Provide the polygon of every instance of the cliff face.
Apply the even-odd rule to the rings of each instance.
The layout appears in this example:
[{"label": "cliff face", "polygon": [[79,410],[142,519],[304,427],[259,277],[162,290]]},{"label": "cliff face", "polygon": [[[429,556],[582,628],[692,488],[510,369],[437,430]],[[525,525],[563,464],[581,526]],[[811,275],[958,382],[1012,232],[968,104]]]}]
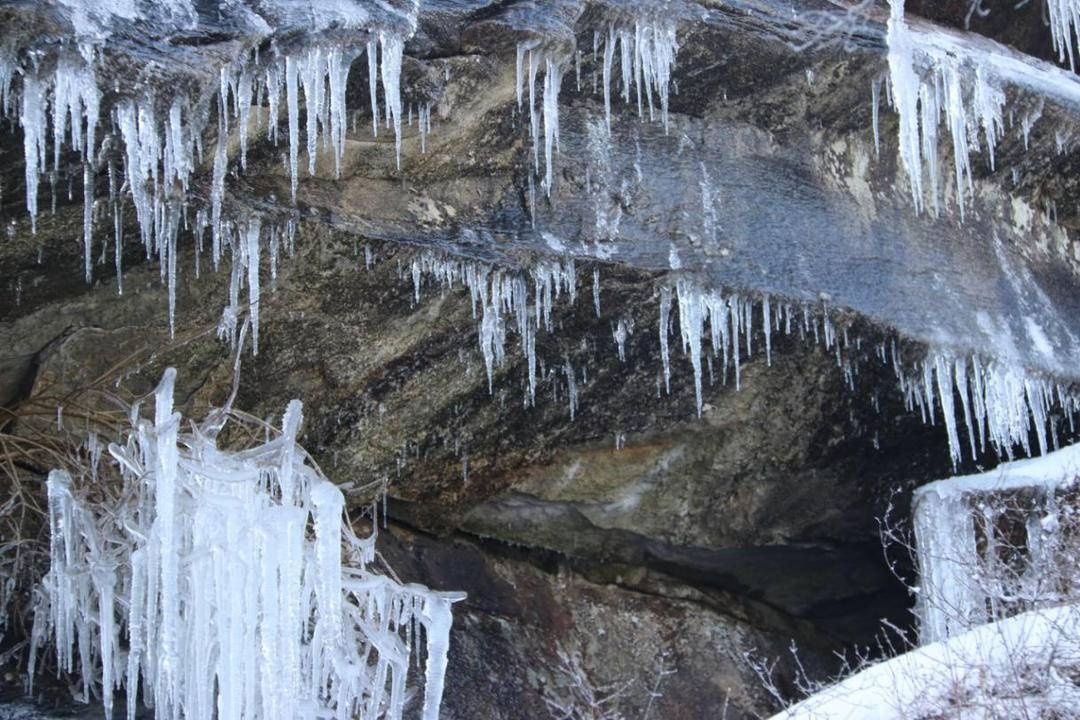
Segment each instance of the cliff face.
[{"label": "cliff face", "polygon": [[[369,484],[386,482],[390,520],[381,549],[402,578],[470,593],[456,615],[444,718],[545,718],[544,693],[573,681],[559,666],[558,649],[581,654],[585,673],[597,687],[629,684],[617,704],[628,717],[642,717],[659,680],[654,718],[743,717],[766,711],[769,702],[743,654],[780,655],[795,637],[815,674],[827,670],[831,651],[871,639],[882,616],[905,623],[907,596],[882,559],[876,521],[894,494],[951,472],[949,442],[928,382],[931,426],[897,385],[939,352],[1016,370],[1049,383],[1071,383],[1080,342],[1077,254],[1071,240],[1076,155],[1068,132],[1072,93],[1009,87],[1011,126],[996,146],[996,172],[976,159],[963,223],[954,201],[937,216],[915,212],[896,148],[897,120],[884,101],[886,13],[839,21],[830,2],[699,2],[665,6],[645,18],[633,3],[443,1],[346,7],[367,14],[362,33],[344,15],[322,27],[287,3],[252,3],[248,12],[196,2],[194,21],[162,3],[159,16],[91,22],[97,78],[107,108],[141,95],[159,115],[182,93],[206,146],[186,197],[192,209],[175,247],[175,332],[170,334],[166,274],[142,247],[131,199],[105,199],[110,153],[122,158],[120,120],[103,111],[92,218],[91,285],[83,284],[83,171],[76,154],[61,154],[52,213],[46,177],[35,234],[26,215],[22,132],[15,113],[0,123],[1,213],[9,235],[0,246],[0,404],[9,407],[81,387],[124,364],[120,390],[133,397],[149,391],[165,366],[176,366],[186,416],[223,402],[233,381],[234,355],[214,332],[230,294],[230,266],[212,272],[209,242],[198,254],[189,230],[215,197],[214,146],[220,136],[228,162],[221,213],[237,228],[260,216],[282,244],[261,257],[258,355],[242,351],[237,407],[277,422],[289,398],[305,400],[303,442],[330,477],[351,485],[357,511],[376,497]],[[309,176],[304,153],[293,203],[284,107],[277,145],[263,139],[270,106],[256,97],[243,152],[238,123],[218,135],[219,68],[238,59],[367,43],[369,30],[406,35],[400,81],[405,117],[399,168],[391,129],[371,137],[370,80],[361,57],[347,78],[348,119],[337,177],[333,153],[323,151]],[[609,34],[645,21],[678,28],[667,128],[657,96],[653,116],[612,79],[610,132],[604,104],[604,44]],[[0,8],[5,43],[46,72],[73,28],[78,2],[50,8],[14,2]],[[1036,56],[1050,56],[1037,17],[1001,8],[974,28]],[[558,68],[537,70],[534,137],[528,105],[518,105],[520,46]],[[723,292],[725,329],[718,345],[699,317],[696,353],[693,314],[710,292]],[[941,23],[963,25],[966,3],[909,7]],[[544,90],[559,119],[549,176],[544,152]],[[121,207],[123,295],[116,293],[113,221]],[[977,34],[963,37],[965,48],[1012,57]],[[991,450],[965,452],[962,467],[997,462]],[[1062,442],[1069,433],[1061,412],[1049,412]],[[286,226],[295,228],[295,252],[286,252]],[[505,305],[474,294],[503,290]]]}]

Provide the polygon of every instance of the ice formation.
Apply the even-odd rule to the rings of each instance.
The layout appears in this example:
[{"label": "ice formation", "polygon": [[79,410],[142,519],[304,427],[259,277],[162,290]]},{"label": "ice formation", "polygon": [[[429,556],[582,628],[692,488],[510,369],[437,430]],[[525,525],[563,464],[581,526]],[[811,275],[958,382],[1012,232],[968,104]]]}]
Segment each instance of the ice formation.
[{"label": "ice formation", "polygon": [[[940,349],[932,350],[913,366],[901,361],[894,341],[890,348],[880,345],[878,359],[893,366],[907,411],[920,413],[924,422],[935,423],[941,413],[954,466],[966,456],[972,459],[989,450],[1012,460],[1017,447],[1027,455],[1044,454],[1058,447],[1059,423],[1066,419],[1071,430],[1080,403],[1072,389],[1008,363]],[[833,351],[850,387],[853,383],[854,367],[846,350],[854,345],[846,330],[839,333],[826,307],[819,314],[804,303],[800,309],[787,302],[776,303],[767,296],[756,299],[709,288],[685,276],[675,281],[682,348],[692,367],[698,415],[702,412],[704,338],[707,324],[712,357],[722,356],[721,378],[726,382],[731,367],[736,388],[741,386],[741,362],[752,354],[752,339],[755,333],[755,305],[760,305],[760,336],[764,341],[767,364],[771,364],[773,333],[791,334],[794,327],[803,338],[810,334],[829,351]],[[660,293],[660,347],[665,385],[670,393],[670,363],[667,339],[672,296],[667,286]]]},{"label": "ice formation", "polygon": [[1001,80],[995,76],[991,66],[959,51],[959,46],[945,47],[921,41],[921,37],[910,30],[904,18],[904,0],[890,0],[891,13],[888,25],[889,62],[892,100],[899,117],[899,155],[908,176],[913,200],[917,209],[922,210],[928,196],[932,213],[939,214],[942,191],[938,151],[939,128],[943,116],[953,146],[954,178],[957,206],[963,218],[966,197],[972,190],[971,153],[984,146],[990,168],[995,169],[994,149],[1004,130],[1003,111],[1006,99]]},{"label": "ice formation", "polygon": [[[943,350],[930,350],[922,360],[913,363],[902,360],[895,341],[878,346],[877,359],[893,368],[908,412],[919,412],[925,423],[943,422],[954,464],[990,451],[1011,459],[1018,448],[1028,455],[1044,454],[1058,447],[1059,423],[1066,419],[1071,426],[1080,404],[1071,389],[1007,363]],[[766,363],[771,365],[773,334],[796,335],[820,344],[835,357],[849,387],[854,387],[861,339],[850,337],[846,327],[837,328],[827,306],[817,309],[764,296],[756,298],[733,292],[724,292],[685,276],[676,278],[674,286],[662,285],[658,292],[661,387],[669,393],[672,372],[669,337],[672,331],[672,310],[677,308],[680,345],[692,368],[697,414],[703,413],[704,371],[714,376],[712,358],[720,358],[719,378],[740,388],[742,363],[752,355],[755,335],[763,341]],[[573,302],[577,280],[573,262],[539,262],[520,273],[425,250],[414,259],[410,269],[416,300],[420,299],[424,278],[430,276],[446,288],[461,282],[471,295],[489,387],[493,392],[494,370],[505,362],[509,319],[519,335],[520,349],[528,364],[526,406],[535,402],[537,380],[536,333],[542,329],[550,333],[553,302],[564,289]],[[625,345],[635,326],[629,316],[618,318],[610,327],[620,361],[626,361]],[[593,293],[600,287],[594,272]]]},{"label": "ice formation", "polygon": [[[1022,448],[1025,454],[1046,453],[1058,445],[1058,419],[1050,412],[1056,405],[1071,424],[1078,408],[1076,396],[1066,387],[1002,362],[981,360],[978,356],[967,357],[938,350],[930,352],[915,372],[897,372],[907,409],[913,411],[918,408],[924,420],[935,421],[935,398],[942,413],[954,465],[963,458],[965,444],[970,448],[969,457],[974,458],[989,447],[1002,456],[1012,459],[1015,446]],[[961,431],[958,424],[961,416],[966,430],[966,444],[961,441]],[[955,396],[960,398],[960,410],[955,407]],[[1030,443],[1033,434],[1037,444]]]},{"label": "ice formation", "polygon": [[[536,334],[541,329],[552,332],[551,316],[553,304],[565,291],[571,304],[576,300],[577,278],[573,260],[536,262],[525,272],[505,271],[483,263],[461,260],[426,250],[414,259],[410,269],[416,300],[420,299],[423,277],[429,276],[442,286],[450,288],[460,283],[468,289],[472,303],[472,313],[478,324],[478,339],[485,366],[490,392],[494,391],[494,371],[505,361],[508,326],[511,320],[519,336],[520,348],[527,364],[527,390],[525,400],[526,406],[535,404],[537,381]],[[571,413],[576,409],[576,391]]]},{"label": "ice formation", "polygon": [[613,22],[609,24],[606,34],[598,32],[594,35],[594,49],[603,44],[603,86],[605,113],[608,128],[611,128],[611,98],[616,52],[618,48],[622,99],[629,104],[633,87],[639,117],[643,117],[646,106],[650,119],[654,121],[658,104],[665,131],[669,128],[669,101],[671,77],[678,48],[676,23],[672,17],[651,17],[644,14],[631,24]]},{"label": "ice formation", "polygon": [[[558,100],[567,59],[556,51],[543,49],[535,42],[527,41],[518,44],[516,66],[516,93],[518,109],[522,110],[523,99],[527,98],[530,134],[532,141],[535,172],[539,173],[539,150],[540,120],[536,111],[536,80],[540,67],[545,68],[540,102],[543,124],[545,173],[540,184],[547,195],[551,193],[553,178],[553,155],[559,144],[559,119]],[[527,81],[522,75],[527,65]],[[527,93],[523,91],[523,81],[527,87]]]},{"label": "ice formation", "polygon": [[[1080,403],[1072,389],[1008,363],[934,348],[918,361],[903,360],[896,341],[879,343],[877,360],[893,369],[907,411],[919,413],[925,423],[943,423],[954,465],[989,451],[1011,460],[1018,448],[1026,455],[1044,454],[1058,447],[1063,420],[1071,427]],[[680,344],[692,372],[697,414],[704,411],[704,375],[707,369],[711,385],[715,376],[713,358],[719,359],[719,381],[741,388],[742,364],[752,355],[756,336],[762,342],[766,363],[771,365],[774,334],[811,340],[833,355],[847,385],[853,389],[863,353],[861,337],[851,337],[846,325],[837,325],[827,305],[817,307],[764,296],[755,297],[737,292],[726,292],[684,275],[658,289],[658,346],[660,357],[659,389],[670,394],[672,311],[676,309]],[[553,302],[564,289],[573,302],[577,280],[573,262],[537,262],[523,272],[503,269],[426,250],[414,259],[409,271],[418,302],[426,276],[449,288],[460,282],[471,294],[478,339],[492,393],[495,369],[506,361],[508,329],[515,329],[527,368],[525,405],[535,404],[537,381],[536,334],[542,329],[551,333]],[[620,362],[626,362],[626,343],[635,330],[633,317],[626,315],[609,324]],[[597,307],[598,275],[594,272],[594,311]]]},{"label": "ice formation", "polygon": [[1039,708],[1074,708],[1080,697],[1070,676],[1080,664],[1080,579],[1076,578],[1072,510],[1060,493],[1072,492],[1080,475],[1080,444],[1041,457],[1003,464],[989,473],[948,478],[919,487],[914,494],[913,515],[919,578],[916,599],[919,647],[865,668],[780,713],[772,719],[845,718],[967,717],[992,707],[995,717],[1024,717]]},{"label": "ice formation", "polygon": [[[702,360],[704,332],[707,323],[713,357],[723,357],[722,378],[726,384],[729,366],[733,368],[736,388],[741,388],[741,344],[745,342],[745,357],[751,356],[752,346],[754,301],[735,293],[725,296],[721,291],[706,288],[687,278],[679,278],[676,284],[682,349],[690,361],[693,369],[697,415],[701,415],[703,408]],[[786,319],[780,313],[772,314],[769,298],[762,300],[762,329],[771,364],[771,334],[782,329],[788,334],[792,329],[792,307],[785,305]],[[661,310],[662,346],[666,346],[665,313],[662,296]],[[834,334],[826,330],[826,349],[832,349],[835,342]],[[665,358],[665,381],[670,378]],[[827,316],[824,320],[825,327],[832,328]],[[809,324],[809,315],[804,312],[804,321]],[[814,325],[816,335],[817,318]]]},{"label": "ice formation", "polygon": [[[1073,74],[1055,66],[1026,58],[988,42],[976,43],[958,34],[911,25],[904,18],[904,0],[889,0],[891,10],[888,25],[889,97],[899,116],[899,157],[907,175],[916,208],[920,210],[928,203],[933,214],[940,213],[943,189],[938,144],[942,122],[952,145],[953,175],[957,205],[962,219],[967,198],[973,193],[972,154],[983,151],[989,169],[995,170],[995,149],[1006,130],[1007,88],[1033,91],[1039,105],[1022,116],[1019,122],[1026,148],[1033,124],[1042,115],[1042,104],[1048,97],[1072,105],[1080,98],[1080,84]],[[1072,58],[1072,40],[1080,7],[1075,0],[1047,0],[1056,47],[1063,58]],[[876,107],[878,94],[875,89],[874,102]]]},{"label": "ice formation", "polygon": [[303,414],[299,401],[289,403],[280,435],[238,452],[219,447],[216,439],[230,417],[228,409],[216,411],[186,432],[172,403],[175,371],[169,369],[155,392],[153,420],[141,418],[137,404],[132,411],[133,428],[125,442],[107,448],[124,487],[103,503],[93,481],[54,470],[48,480],[50,564],[33,630],[34,659],[52,637],[59,669],[81,673],[83,700],[98,694],[111,717],[113,688],[126,688],[128,717],[133,719],[140,691],[157,718],[400,718],[407,702],[410,664],[427,654],[421,717],[436,720],[439,713],[452,619],[451,606],[463,594],[438,592],[413,584],[405,585],[376,570],[375,536],[357,537],[345,517],[342,491],[319,473],[296,441]]},{"label": "ice formation", "polygon": [[[666,132],[669,128],[669,103],[671,80],[678,48],[676,23],[673,17],[660,15],[641,10],[632,22],[609,22],[606,33],[596,32],[594,36],[594,55],[603,44],[603,87],[606,123],[609,134],[611,127],[611,100],[615,52],[619,49],[621,92],[624,102],[630,103],[633,89],[639,117],[643,118],[647,108],[649,119],[654,121],[658,110]],[[534,171],[539,175],[540,159],[540,118],[537,113],[536,84],[539,73],[543,68],[543,81],[540,102],[543,124],[544,170],[541,186],[550,198],[553,179],[553,151],[559,148],[559,116],[558,105],[563,77],[573,62],[580,91],[580,53],[575,49],[569,51],[546,46],[534,39],[519,42],[517,47],[515,88],[518,109],[523,112],[523,103],[527,101],[530,134],[532,140]]]},{"label": "ice formation", "polygon": [[[158,258],[163,280],[169,283],[170,328],[174,327],[177,243],[180,232],[190,230],[187,211],[201,202],[190,194],[191,179],[205,159],[203,136],[211,111],[195,98],[179,93],[167,102],[151,92],[132,97],[122,97],[105,113],[96,70],[99,50],[87,42],[78,50],[60,49],[54,71],[42,71],[34,63],[22,68],[9,53],[0,58],[0,108],[5,114],[16,112],[24,135],[26,202],[34,233],[38,224],[40,179],[47,173],[56,178],[65,145],[78,152],[83,166],[84,250],[86,280],[91,281],[96,175],[100,165],[107,162],[118,287],[122,292],[123,190],[131,196],[146,254]],[[308,171],[314,175],[320,144],[331,149],[336,174],[340,174],[347,129],[346,83],[353,60],[366,50],[372,85],[382,82],[387,122],[394,127],[397,160],[400,165],[402,111],[400,82],[404,36],[383,30],[365,45],[322,44],[260,56],[258,51],[220,68],[218,88],[211,102],[217,118],[217,138],[210,148],[212,176],[208,201],[209,216],[196,227],[197,243],[209,225],[214,268],[218,268],[231,223],[223,211],[229,167],[228,144],[231,123],[235,123],[239,144],[239,165],[245,169],[254,116],[261,122],[266,105],[268,141],[277,143],[279,110],[284,93],[291,193],[296,198],[301,126],[305,128]],[[99,125],[108,125],[118,132],[99,137]],[[423,134],[425,143],[430,123],[425,109]],[[377,124],[379,110],[374,91],[372,108]],[[301,93],[307,122],[301,120]],[[47,155],[52,148],[51,172]],[[102,123],[104,113],[112,122]],[[381,63],[375,57],[381,47]]]},{"label": "ice formation", "polygon": [[1047,0],[1046,9],[1055,50],[1058,54],[1061,62],[1068,61],[1071,70],[1076,71],[1076,55],[1074,39],[1080,43],[1080,2],[1076,0]]},{"label": "ice formation", "polygon": [[[1080,584],[1068,565],[1056,557],[1056,549],[1063,540],[1058,514],[1062,511],[1057,494],[1059,490],[1073,486],[1080,475],[1080,445],[1074,445],[1036,458],[1007,463],[985,474],[948,478],[920,487],[915,493],[913,506],[915,537],[919,571],[919,590],[916,607],[921,642],[936,642],[1000,617],[1007,610],[1036,609],[1075,598],[1080,591]],[[1012,551],[1018,544],[1012,539],[1009,548],[997,548],[1003,528],[1008,528],[1006,513],[1024,515],[1024,534],[1022,558]],[[993,499],[1020,492],[1026,498],[1022,503],[1005,505]]]},{"label": "ice formation", "polygon": [[633,318],[620,318],[617,323],[613,326],[612,334],[617,346],[619,360],[622,364],[626,362],[626,342],[633,333],[635,324]]}]

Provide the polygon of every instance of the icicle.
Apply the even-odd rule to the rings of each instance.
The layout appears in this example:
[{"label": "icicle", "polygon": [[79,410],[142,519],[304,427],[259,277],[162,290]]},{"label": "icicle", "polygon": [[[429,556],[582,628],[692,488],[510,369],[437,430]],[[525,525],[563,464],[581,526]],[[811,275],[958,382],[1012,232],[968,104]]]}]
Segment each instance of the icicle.
[{"label": "icicle", "polygon": [[668,338],[669,332],[670,313],[672,300],[671,288],[663,286],[660,290],[660,323],[659,327],[661,354],[662,358],[665,390],[667,394],[670,394],[670,364]]},{"label": "icicle", "polygon": [[366,51],[368,63],[369,87],[370,100],[372,115],[372,130],[374,138],[378,136],[378,121],[379,115],[377,97],[378,59],[378,49],[376,37],[372,37],[366,44]]},{"label": "icicle", "polygon": [[545,159],[545,177],[542,184],[546,194],[550,197],[553,180],[553,146],[558,144],[559,134],[559,123],[558,100],[564,71],[561,62],[554,61],[549,57],[545,57],[546,66],[543,89],[543,108]]},{"label": "icicle", "polygon": [[876,157],[880,157],[880,124],[879,120],[880,108],[880,98],[881,78],[876,78],[871,82],[872,100],[872,121],[875,155]]},{"label": "icicle", "polygon": [[176,516],[178,451],[176,446],[179,416],[173,413],[173,393],[176,371],[169,367],[155,392],[155,405],[156,465],[155,509],[156,519],[153,530],[159,552],[161,579],[161,654],[159,661],[166,677],[178,676],[181,663],[178,635],[179,631],[179,549],[177,545],[177,531]]},{"label": "icicle", "polygon": [[770,298],[766,294],[763,299],[763,331],[765,339],[767,366],[771,367],[771,337],[772,329]]},{"label": "icicle", "polygon": [[395,137],[396,166],[400,169],[402,108],[400,85],[404,45],[403,39],[399,36],[387,33],[379,33],[382,55],[381,76],[385,99],[388,119],[392,119]]},{"label": "icicle", "polygon": [[292,202],[296,202],[298,178],[299,124],[299,102],[298,75],[299,71],[297,63],[290,55],[285,58],[285,76],[287,109],[289,133],[289,164],[291,183],[291,192]]},{"label": "icicle", "polygon": [[177,253],[176,246],[178,227],[175,220],[168,223],[169,227],[164,230],[167,239],[165,244],[167,257],[161,260],[166,267],[167,278],[168,311],[170,338],[175,337],[176,294],[177,282]]},{"label": "icicle", "polygon": [[616,38],[614,26],[612,24],[608,29],[607,37],[604,48],[603,63],[603,75],[604,101],[606,124],[607,129],[610,134],[611,126],[611,105],[610,86]]},{"label": "icicle", "polygon": [[1058,53],[1059,61],[1063,63],[1067,60],[1070,68],[1074,73],[1076,69],[1076,62],[1073,43],[1075,38],[1080,43],[1080,2],[1076,0],[1047,0],[1046,7],[1049,24],[1051,31],[1054,50]]},{"label": "icicle", "polygon": [[617,345],[618,357],[621,363],[626,363],[625,345],[627,340],[634,330],[634,322],[632,318],[620,318],[613,328],[613,337]]},{"label": "icicle", "polygon": [[515,76],[515,92],[518,111],[520,113],[523,109],[523,82],[524,60],[527,51],[530,51],[536,44],[527,42],[519,42],[516,47]]},{"label": "icicle", "polygon": [[241,70],[237,81],[236,98],[238,109],[238,116],[241,160],[241,167],[246,170],[247,166],[247,142],[253,86],[253,81],[249,70],[246,65]]},{"label": "icicle", "polygon": [[568,358],[564,362],[564,371],[566,376],[568,391],[568,402],[571,423],[574,419],[578,405],[578,392],[574,370]]},{"label": "icicle", "polygon": [[924,175],[928,176],[930,201],[935,215],[939,212],[940,181],[938,167],[938,127],[943,114],[953,147],[954,170],[958,208],[963,219],[966,195],[972,191],[973,182],[970,155],[979,145],[977,132],[981,129],[985,138],[990,166],[994,167],[994,148],[1003,128],[1003,108],[1006,101],[1005,94],[991,77],[985,64],[976,62],[973,74],[963,64],[964,58],[919,40],[904,20],[904,0],[890,0],[891,12],[888,27],[889,62],[892,100],[899,117],[900,158],[908,176],[916,211],[921,211],[925,202]]},{"label": "icicle", "polygon": [[685,279],[680,279],[677,284],[680,326],[683,351],[688,352],[693,367],[695,387],[695,393],[697,416],[701,417],[703,408],[701,350],[706,305],[700,289]]},{"label": "icicle", "polygon": [[23,79],[22,106],[20,116],[20,123],[23,129],[27,210],[31,218],[32,233],[36,235],[36,222],[38,210],[38,189],[40,176],[45,164],[46,98],[46,88],[35,73],[27,73]]},{"label": "icicle", "polygon": [[600,303],[600,272],[598,267],[593,270],[593,284],[592,288],[593,294],[593,301],[595,313],[597,318],[601,318]]},{"label": "icicle", "polygon": [[219,123],[218,136],[214,159],[211,189],[211,231],[213,239],[213,263],[216,271],[221,253],[222,214],[221,212],[225,189],[224,185],[228,162],[227,151],[227,132],[224,119],[226,111],[224,105],[219,105]]},{"label": "icicle", "polygon": [[261,229],[259,220],[255,218],[250,221],[247,229],[245,253],[247,260],[247,274],[249,293],[249,307],[252,329],[252,352],[254,356],[258,354],[260,294],[259,274],[260,266],[260,233]]}]

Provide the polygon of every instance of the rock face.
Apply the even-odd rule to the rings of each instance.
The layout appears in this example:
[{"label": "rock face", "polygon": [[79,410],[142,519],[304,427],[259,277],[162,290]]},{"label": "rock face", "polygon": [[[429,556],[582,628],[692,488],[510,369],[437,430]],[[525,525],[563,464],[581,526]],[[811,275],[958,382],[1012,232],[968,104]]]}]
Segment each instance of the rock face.
[{"label": "rock face", "polygon": [[[279,257],[272,289],[264,255],[258,355],[242,352],[237,406],[275,422],[291,397],[306,402],[303,442],[330,477],[350,485],[357,510],[378,499],[372,485],[388,487],[390,522],[381,549],[402,578],[470,593],[456,618],[444,718],[547,718],[546,701],[581,679],[560,667],[559,650],[579,658],[588,684],[623,690],[613,705],[628,718],[751,717],[769,710],[769,700],[743,655],[780,656],[794,637],[814,674],[827,672],[832,651],[872,639],[882,616],[906,624],[908,596],[882,559],[876,520],[893,497],[952,471],[946,434],[904,407],[892,363],[876,356],[880,346],[917,361],[930,346],[983,355],[1065,383],[1076,379],[1078,259],[1071,240],[1076,152],[1058,150],[1057,122],[1073,109],[1050,100],[1028,141],[1014,128],[999,145],[996,172],[978,170],[972,204],[962,225],[953,207],[936,219],[914,213],[895,154],[895,120],[882,104],[876,149],[870,88],[884,71],[884,14],[850,27],[847,41],[794,50],[836,23],[830,3],[799,2],[803,19],[792,20],[791,2],[680,3],[679,48],[667,131],[616,96],[609,135],[592,39],[634,8],[628,3],[423,1],[402,64],[405,105],[430,106],[433,128],[426,138],[407,126],[398,170],[392,132],[369,137],[368,78],[358,65],[349,78],[349,106],[366,109],[346,138],[340,179],[327,154],[301,182],[292,206],[285,144],[251,143],[245,172],[235,169],[240,145],[233,128],[226,212],[239,223],[253,213],[299,219],[295,257]],[[25,217],[20,128],[9,116],[0,145],[6,241],[0,245],[0,406],[15,409],[109,378],[126,397],[144,395],[167,365],[180,368],[177,396],[189,417],[229,396],[235,358],[213,333],[229,293],[229,271],[196,273],[193,242],[179,244],[176,336],[170,337],[162,272],[133,240],[123,249],[124,293],[116,294],[109,217],[100,198],[92,286],[81,284],[82,174],[71,156],[57,177],[56,210],[39,218],[36,236]],[[141,33],[137,24],[108,39],[101,63],[117,78],[110,102],[142,85],[163,96],[173,87],[214,96],[218,67],[253,46],[271,50],[252,27],[199,2],[196,29]],[[505,359],[488,378],[470,291],[418,271],[436,258],[478,263],[515,277],[547,262],[573,263],[576,295],[554,298],[550,323],[536,334],[536,401],[529,404],[528,363],[511,329]],[[792,332],[763,333],[762,304],[755,304],[736,389],[735,365],[709,356],[697,418],[693,369],[675,328],[661,323],[662,297],[678,276],[797,309]],[[552,51],[580,47],[580,81],[571,55],[558,102],[561,129],[550,198],[536,173],[527,111],[517,110],[515,60],[520,40]],[[16,3],[0,9],[12,41],[42,48],[69,31],[67,11]],[[1005,23],[1003,7],[976,28],[1029,53],[1048,55],[1037,22]],[[274,15],[255,2],[282,46],[305,42],[302,19]],[[967,3],[925,4],[938,22],[962,25]],[[212,152],[193,178],[193,204],[211,197]],[[374,25],[396,28],[410,8],[392,3]],[[670,345],[670,391],[665,386],[661,334]],[[1022,91],[1017,115],[1043,102]],[[130,206],[125,214],[127,238],[138,234]],[[313,38],[340,37],[335,24]],[[1042,213],[1056,201],[1056,224]]]}]

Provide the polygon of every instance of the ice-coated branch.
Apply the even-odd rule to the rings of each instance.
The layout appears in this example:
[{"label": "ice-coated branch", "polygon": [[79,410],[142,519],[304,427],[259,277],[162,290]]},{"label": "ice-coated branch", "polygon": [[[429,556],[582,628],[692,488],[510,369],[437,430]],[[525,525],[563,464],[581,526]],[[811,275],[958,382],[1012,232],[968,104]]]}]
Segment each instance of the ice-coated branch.
[{"label": "ice-coated branch", "polygon": [[139,418],[123,443],[108,446],[122,489],[115,504],[92,503],[90,481],[57,471],[49,477],[50,569],[43,582],[43,602],[34,625],[32,656],[54,643],[60,669],[82,675],[84,700],[99,695],[111,717],[113,691],[126,685],[128,718],[134,718],[140,685],[157,718],[290,719],[299,717],[400,718],[412,693],[408,690],[411,659],[426,656],[422,717],[437,720],[447,666],[452,604],[464,595],[436,592],[415,584],[405,585],[375,570],[374,535],[359,539],[346,523],[342,491],[318,472],[296,441],[302,419],[301,404],[294,400],[285,412],[283,433],[263,444],[235,451],[217,446],[219,421],[181,433],[181,417],[173,408],[174,371],[168,369],[155,394],[153,419]]}]

